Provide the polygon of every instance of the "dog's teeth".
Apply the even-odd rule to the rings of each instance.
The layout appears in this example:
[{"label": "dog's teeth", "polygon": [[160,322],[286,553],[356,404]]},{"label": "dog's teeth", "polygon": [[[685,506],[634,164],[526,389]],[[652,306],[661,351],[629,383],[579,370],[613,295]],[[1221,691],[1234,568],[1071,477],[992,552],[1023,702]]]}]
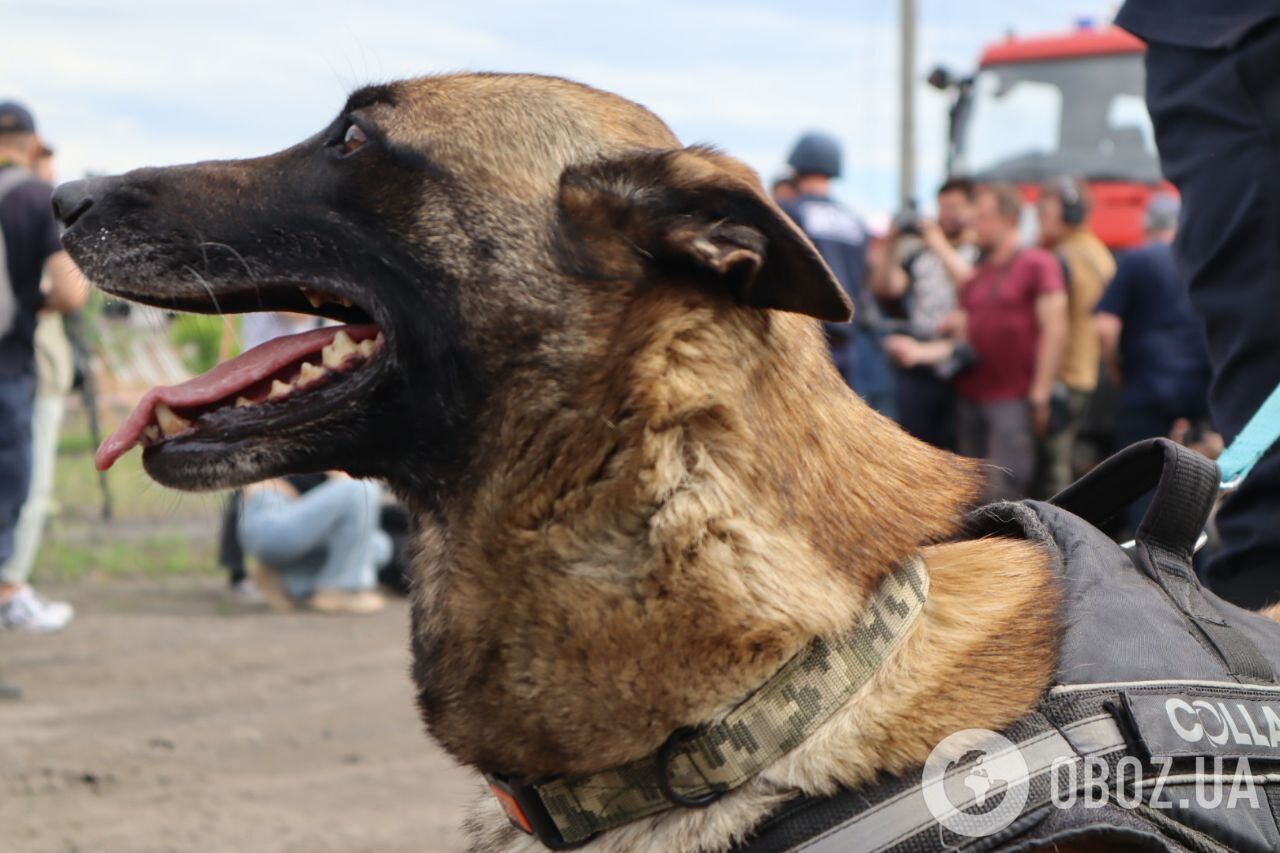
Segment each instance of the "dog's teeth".
[{"label": "dog's teeth", "polygon": [[322,350],[322,362],[325,367],[331,369],[338,369],[348,357],[358,352],[355,344],[344,330],[339,330],[331,343]]},{"label": "dog's teeth", "polygon": [[162,435],[166,437],[174,435],[183,431],[189,427],[191,422],[175,413],[165,403],[158,403],[155,409],[156,420]]},{"label": "dog's teeth", "polygon": [[243,396],[238,396],[235,402],[235,408],[249,407],[254,405],[253,401]]},{"label": "dog's teeth", "polygon": [[373,339],[366,339],[358,344],[356,347],[361,356],[367,358],[371,356],[375,350],[376,346]]},{"label": "dog's teeth", "polygon": [[304,362],[301,367],[299,377],[296,382],[297,388],[305,388],[324,378],[328,371],[324,368],[308,362]]},{"label": "dog's teeth", "polygon": [[349,308],[353,306],[353,302],[349,298],[320,293],[305,289],[301,290],[313,308],[318,308],[325,304],[331,303],[341,305]]},{"label": "dog's teeth", "polygon": [[160,428],[155,424],[149,424],[144,430],[142,434],[144,444],[149,445],[159,441],[163,437]]},{"label": "dog's teeth", "polygon": [[267,398],[269,400],[277,400],[289,396],[293,390],[292,386],[277,379],[273,380],[271,388]]}]

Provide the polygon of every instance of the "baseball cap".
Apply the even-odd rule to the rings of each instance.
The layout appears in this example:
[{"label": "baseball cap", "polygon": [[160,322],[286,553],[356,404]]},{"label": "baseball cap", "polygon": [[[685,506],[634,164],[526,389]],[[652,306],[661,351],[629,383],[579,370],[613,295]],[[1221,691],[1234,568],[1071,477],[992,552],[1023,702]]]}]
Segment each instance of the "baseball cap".
[{"label": "baseball cap", "polygon": [[14,101],[0,102],[0,133],[35,133],[35,120],[30,111],[21,104]]}]

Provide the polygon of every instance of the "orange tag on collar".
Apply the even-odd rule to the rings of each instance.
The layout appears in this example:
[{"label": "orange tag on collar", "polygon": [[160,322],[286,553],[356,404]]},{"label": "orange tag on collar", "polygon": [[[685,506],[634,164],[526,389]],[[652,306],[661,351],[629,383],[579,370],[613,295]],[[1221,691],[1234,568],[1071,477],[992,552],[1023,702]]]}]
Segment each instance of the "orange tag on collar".
[{"label": "orange tag on collar", "polygon": [[531,824],[513,795],[496,784],[490,783],[490,789],[500,804],[511,823],[526,833],[532,835],[533,831]]}]

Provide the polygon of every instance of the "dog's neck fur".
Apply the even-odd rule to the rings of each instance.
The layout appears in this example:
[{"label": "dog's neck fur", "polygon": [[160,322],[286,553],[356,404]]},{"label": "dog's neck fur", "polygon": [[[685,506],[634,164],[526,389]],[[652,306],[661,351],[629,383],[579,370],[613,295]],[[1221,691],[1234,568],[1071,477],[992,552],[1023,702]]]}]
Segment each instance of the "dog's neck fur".
[{"label": "dog's neck fur", "polygon": [[[457,758],[478,768],[534,776],[597,770],[652,753],[675,728],[711,721],[751,693],[811,638],[848,629],[870,591],[903,558],[953,534],[980,489],[976,464],[935,450],[912,439],[853,397],[830,363],[816,323],[789,315],[733,308],[701,295],[657,290],[634,301],[619,319],[605,351],[590,356],[596,368],[562,383],[513,375],[527,386],[482,434],[492,437],[476,453],[483,473],[468,496],[425,533],[415,625],[416,671],[424,716],[432,732]],[[929,745],[964,724],[1001,725],[1034,699],[1047,676],[1053,649],[1038,649],[1026,662],[1037,684],[1010,692],[1004,714],[981,701],[974,717],[925,727],[891,764],[923,759]],[[926,550],[938,594],[955,607],[992,608],[989,600],[965,601],[939,559],[958,547],[972,564],[971,542]],[[817,787],[855,779],[829,768],[798,775]],[[1004,623],[1052,616],[1050,609],[1029,608],[1026,617],[997,606]],[[979,662],[947,660],[984,678],[1004,680]],[[990,588],[959,578],[976,598],[990,598]],[[893,713],[918,711],[920,683],[911,686],[912,703]],[[938,613],[937,617],[971,627],[964,612]],[[874,773],[876,761],[867,753],[849,759]],[[941,669],[933,678],[941,692],[955,692],[941,682],[952,674]],[[1004,594],[1025,604],[1032,596],[1013,587]],[[1044,567],[1034,547],[1019,557]],[[1048,581],[1042,577],[1025,585],[1042,593]]]}]

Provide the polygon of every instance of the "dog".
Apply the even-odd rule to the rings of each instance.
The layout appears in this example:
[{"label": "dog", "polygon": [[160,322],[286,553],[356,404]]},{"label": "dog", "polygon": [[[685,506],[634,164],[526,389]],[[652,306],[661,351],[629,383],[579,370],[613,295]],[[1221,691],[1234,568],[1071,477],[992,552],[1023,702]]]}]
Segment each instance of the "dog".
[{"label": "dog", "polygon": [[[796,792],[821,794],[920,766],[940,739],[963,728],[1000,729],[1025,715],[1052,679],[1060,595],[1045,550],[1029,540],[955,538],[982,490],[980,464],[923,445],[858,400],[832,366],[818,322],[848,320],[851,304],[811,244],[770,200],[749,167],[710,147],[684,147],[657,116],[629,100],[559,78],[464,73],[359,89],[325,130],[288,150],[258,159],[143,170],[61,186],[54,198],[66,248],[92,282],[113,295],[163,308],[192,312],[303,311],[346,323],[267,344],[178,387],[153,390],[97,455],[100,468],[139,443],[147,472],[162,485],[191,490],[224,489],[287,473],[336,469],[387,481],[420,521],[411,639],[419,707],[428,732],[457,760],[484,773],[533,778],[593,772],[655,753],[674,732],[718,720],[814,640],[846,631],[894,568],[917,553],[929,570],[930,590],[920,618],[861,689],[801,743],[706,809],[671,809],[604,832],[590,850],[726,850]],[[499,802],[485,796],[466,823],[476,851],[543,849],[509,822]]]}]

